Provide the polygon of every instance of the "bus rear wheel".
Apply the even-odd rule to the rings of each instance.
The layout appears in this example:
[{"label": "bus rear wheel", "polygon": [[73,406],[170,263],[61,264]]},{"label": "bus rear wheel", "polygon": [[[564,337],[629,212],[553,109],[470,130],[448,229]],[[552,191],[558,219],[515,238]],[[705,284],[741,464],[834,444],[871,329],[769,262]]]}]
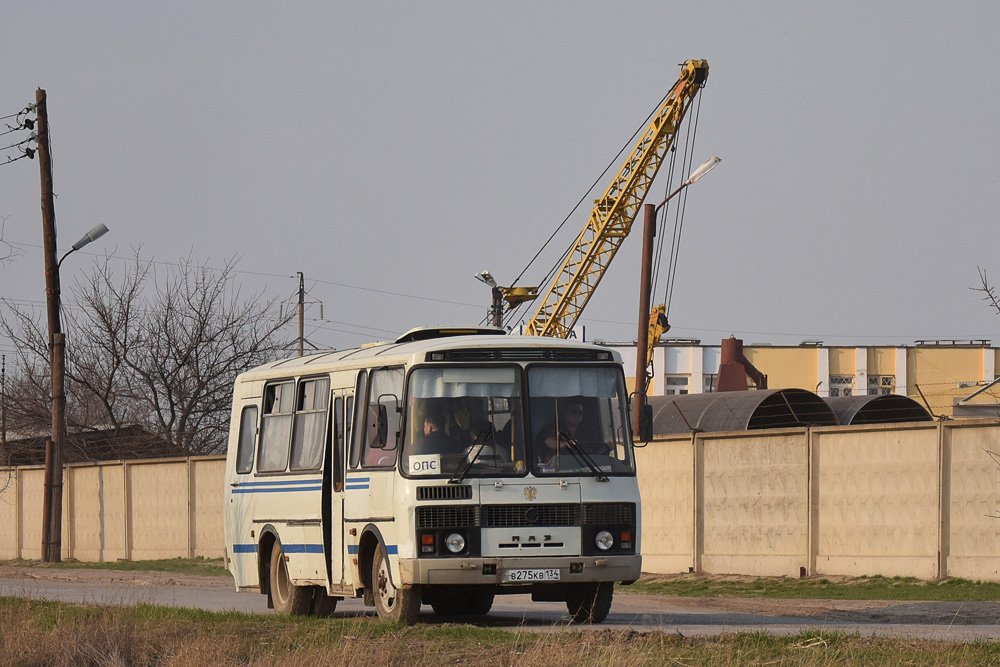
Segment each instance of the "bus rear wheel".
[{"label": "bus rear wheel", "polygon": [[465,605],[465,613],[469,615],[480,616],[488,614],[493,606],[494,598],[494,594],[472,594],[469,598]]},{"label": "bus rear wheel", "polygon": [[421,592],[419,586],[409,587],[396,587],[391,580],[389,560],[384,547],[380,543],[375,552],[371,578],[377,614],[381,620],[397,621],[406,625],[411,625],[415,623],[419,614],[421,602]]},{"label": "bus rear wheel", "polygon": [[297,586],[291,582],[288,572],[282,547],[280,541],[276,541],[272,547],[270,567],[270,578],[269,583],[271,599],[276,613],[283,615],[304,615],[309,613],[312,596],[311,588]]}]

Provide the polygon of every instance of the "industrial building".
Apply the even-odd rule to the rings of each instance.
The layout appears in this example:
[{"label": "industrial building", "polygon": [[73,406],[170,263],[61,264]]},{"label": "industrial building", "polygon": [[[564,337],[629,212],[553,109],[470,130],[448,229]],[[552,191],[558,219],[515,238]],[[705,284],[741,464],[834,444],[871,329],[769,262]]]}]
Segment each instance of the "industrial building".
[{"label": "industrial building", "polygon": [[[926,408],[935,417],[975,417],[1000,418],[1000,383],[993,384],[1000,376],[1000,348],[992,346],[990,340],[920,340],[911,345],[862,347],[826,345],[821,341],[805,341],[798,345],[744,344],[742,350],[745,360],[765,376],[768,389],[799,388],[826,397],[894,394],[909,397]],[[664,338],[654,352],[648,394],[654,396],[709,393],[715,391],[722,355],[721,344],[705,344],[695,339]],[[621,353],[630,389],[634,387],[636,344],[632,343],[605,343]],[[754,383],[748,379],[748,388],[754,388]]]}]

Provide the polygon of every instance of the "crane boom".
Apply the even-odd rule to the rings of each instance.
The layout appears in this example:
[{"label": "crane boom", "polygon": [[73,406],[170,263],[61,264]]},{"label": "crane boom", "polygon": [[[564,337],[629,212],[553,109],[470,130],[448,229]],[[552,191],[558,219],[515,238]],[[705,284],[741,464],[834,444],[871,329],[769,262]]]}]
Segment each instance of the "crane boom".
[{"label": "crane boom", "polygon": [[690,60],[683,64],[679,79],[648,125],[643,135],[603,196],[596,200],[590,217],[536,311],[525,328],[525,334],[567,338],[624,239],[627,235],[660,166],[679,129],[688,107],[708,78],[708,63],[704,60]]}]

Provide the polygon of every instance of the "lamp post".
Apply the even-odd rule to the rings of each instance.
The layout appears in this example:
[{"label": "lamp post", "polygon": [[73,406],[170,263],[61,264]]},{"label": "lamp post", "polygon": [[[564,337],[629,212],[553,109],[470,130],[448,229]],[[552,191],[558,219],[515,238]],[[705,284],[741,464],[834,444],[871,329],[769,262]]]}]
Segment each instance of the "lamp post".
[{"label": "lamp post", "polygon": [[646,407],[647,372],[649,344],[652,258],[657,211],[683,190],[704,176],[721,162],[721,158],[713,157],[702,164],[678,187],[658,204],[644,204],[643,252],[641,269],[636,362],[634,410],[633,422],[634,430],[643,439],[652,435],[644,432],[642,415]]},{"label": "lamp post", "polygon": [[488,270],[485,270],[480,273],[475,274],[475,278],[481,282],[490,286],[492,290],[492,298],[490,312],[492,325],[496,327],[502,327],[503,295],[503,290],[498,285]]},{"label": "lamp post", "polygon": [[109,231],[103,223],[93,228],[56,262],[56,237],[53,212],[51,218],[46,217],[45,232],[45,255],[48,319],[50,338],[50,363],[52,394],[52,439],[47,441],[44,480],[42,540],[42,562],[61,562],[61,554],[63,462],[63,449],[66,439],[65,406],[65,336],[61,329],[60,309],[61,305],[59,269],[66,257],[104,235]]}]

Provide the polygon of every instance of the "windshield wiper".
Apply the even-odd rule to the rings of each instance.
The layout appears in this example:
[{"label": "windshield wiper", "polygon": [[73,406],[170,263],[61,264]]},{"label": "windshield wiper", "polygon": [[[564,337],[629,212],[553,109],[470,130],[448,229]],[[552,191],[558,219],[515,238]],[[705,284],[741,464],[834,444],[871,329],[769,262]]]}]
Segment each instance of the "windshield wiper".
[{"label": "windshield wiper", "polygon": [[610,480],[598,467],[591,457],[586,453],[576,440],[563,433],[560,434],[561,439],[565,441],[571,453],[586,464],[595,475],[596,482],[606,482]]},{"label": "windshield wiper", "polygon": [[462,482],[470,469],[486,446],[494,446],[494,430],[491,422],[477,435],[470,448],[469,453],[464,464],[460,470],[456,466],[456,471],[448,482],[450,484],[458,484]]}]

